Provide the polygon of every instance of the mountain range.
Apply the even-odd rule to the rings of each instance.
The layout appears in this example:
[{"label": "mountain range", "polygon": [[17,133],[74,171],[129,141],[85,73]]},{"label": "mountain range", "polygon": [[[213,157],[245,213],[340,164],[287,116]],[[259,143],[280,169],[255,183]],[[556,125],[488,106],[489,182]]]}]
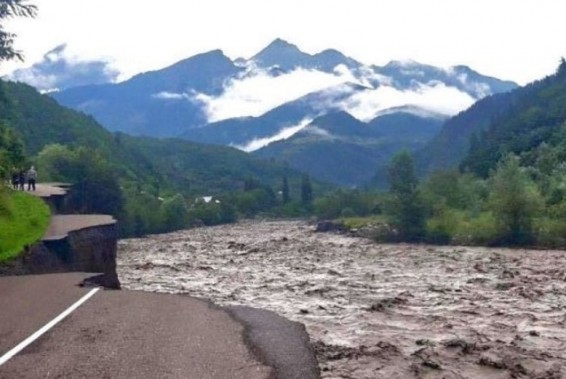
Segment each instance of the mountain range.
[{"label": "mountain range", "polygon": [[416,150],[433,138],[444,121],[473,105],[476,101],[490,95],[509,91],[517,87],[515,83],[482,75],[466,66],[439,68],[411,61],[392,61],[384,66],[366,65],[331,48],[316,54],[305,53],[293,44],[277,39],[251,58],[230,59],[219,49],[188,58],[163,69],[139,74],[124,82],[86,85],[66,89],[50,94],[61,104],[91,115],[107,129],[137,135],[160,137],[177,137],[201,143],[233,146],[260,156],[282,160],[292,167],[307,172],[320,179],[347,186],[359,186],[374,175],[377,166],[385,164],[396,151],[403,149]]}]

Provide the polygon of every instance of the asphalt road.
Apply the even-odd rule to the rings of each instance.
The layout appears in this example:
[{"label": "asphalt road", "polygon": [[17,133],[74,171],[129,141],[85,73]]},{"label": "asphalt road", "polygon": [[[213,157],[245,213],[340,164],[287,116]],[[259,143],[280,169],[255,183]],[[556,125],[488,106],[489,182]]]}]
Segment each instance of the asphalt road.
[{"label": "asphalt road", "polygon": [[77,273],[61,275],[49,275],[0,277],[0,357],[59,314],[88,292],[88,289],[78,287],[76,284],[93,274]]},{"label": "asphalt road", "polygon": [[104,225],[111,225],[116,223],[116,221],[112,216],[106,215],[52,215],[50,223],[43,237],[43,240],[56,239],[63,238],[70,232],[82,229]]},{"label": "asphalt road", "polygon": [[[85,279],[96,274],[70,273],[29,276],[0,277],[0,379],[73,378],[174,378],[197,379],[311,379],[319,377],[318,366],[303,326],[286,320],[272,312],[236,307],[229,311],[188,296],[128,291],[100,290],[55,326],[3,364],[1,362],[6,353],[57,317],[89,292],[91,288],[77,286]],[[70,231],[115,222],[109,215],[54,215],[43,239],[60,238]],[[44,197],[64,194],[65,190],[47,185],[38,185],[34,195]]]},{"label": "asphalt road", "polygon": [[[0,378],[124,378],[265,379],[271,377],[273,370],[259,361],[244,342],[244,327],[226,312],[203,301],[185,296],[123,291],[101,290],[64,320],[17,355],[0,367]],[[75,285],[88,274],[71,274],[13,277],[0,277],[0,351],[2,355],[67,308],[90,290]]]}]

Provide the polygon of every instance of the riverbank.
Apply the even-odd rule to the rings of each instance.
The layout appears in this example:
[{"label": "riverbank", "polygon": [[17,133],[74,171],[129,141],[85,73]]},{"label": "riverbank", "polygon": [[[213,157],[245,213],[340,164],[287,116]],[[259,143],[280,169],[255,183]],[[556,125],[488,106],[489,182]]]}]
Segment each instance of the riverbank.
[{"label": "riverbank", "polygon": [[245,305],[272,310],[292,320],[304,323],[316,349],[324,378],[507,378],[511,375],[520,378],[560,378],[566,355],[565,309],[566,305],[566,253],[562,251],[541,251],[409,245],[378,245],[366,239],[325,233],[314,233],[314,227],[303,222],[248,222],[119,241],[118,272],[124,288],[156,292],[183,293],[211,300],[220,305]]}]

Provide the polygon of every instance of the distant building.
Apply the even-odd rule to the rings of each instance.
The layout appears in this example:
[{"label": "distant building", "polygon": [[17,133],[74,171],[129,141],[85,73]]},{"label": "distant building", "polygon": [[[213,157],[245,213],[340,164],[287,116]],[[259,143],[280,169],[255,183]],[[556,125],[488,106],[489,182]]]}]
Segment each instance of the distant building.
[{"label": "distant building", "polygon": [[203,196],[195,198],[195,203],[203,203],[207,204],[213,201],[214,203],[219,204],[220,204],[220,200],[212,198],[214,197],[212,196]]}]

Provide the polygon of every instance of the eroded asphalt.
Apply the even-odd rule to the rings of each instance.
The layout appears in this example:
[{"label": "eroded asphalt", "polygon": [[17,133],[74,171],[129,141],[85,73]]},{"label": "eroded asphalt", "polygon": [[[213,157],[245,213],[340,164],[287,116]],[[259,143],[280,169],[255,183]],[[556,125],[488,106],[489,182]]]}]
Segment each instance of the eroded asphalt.
[{"label": "eroded asphalt", "polygon": [[[74,312],[28,347],[0,367],[0,378],[184,378],[253,379],[318,377],[316,361],[310,363],[310,375],[298,376],[293,355],[298,338],[289,332],[287,338],[266,342],[260,347],[251,344],[250,332],[263,334],[265,338],[273,337],[272,330],[301,327],[270,312],[258,314],[251,310],[250,322],[236,319],[236,315],[205,301],[182,295],[169,295],[129,291],[101,290]],[[32,276],[0,277],[0,357],[63,311],[92,289],[76,285],[90,275],[75,273]],[[263,363],[271,346],[285,346],[273,362]],[[246,310],[231,310],[236,313]]]}]

